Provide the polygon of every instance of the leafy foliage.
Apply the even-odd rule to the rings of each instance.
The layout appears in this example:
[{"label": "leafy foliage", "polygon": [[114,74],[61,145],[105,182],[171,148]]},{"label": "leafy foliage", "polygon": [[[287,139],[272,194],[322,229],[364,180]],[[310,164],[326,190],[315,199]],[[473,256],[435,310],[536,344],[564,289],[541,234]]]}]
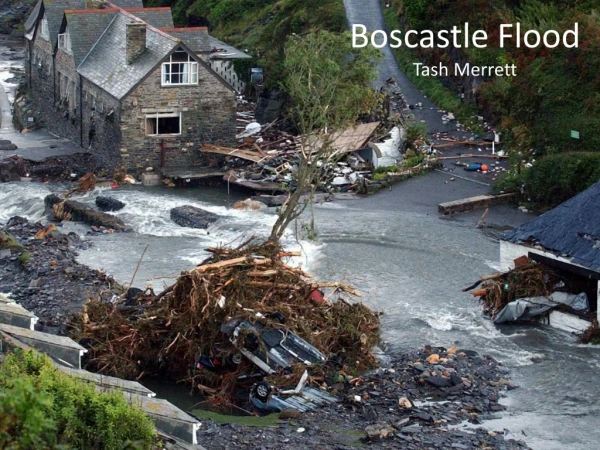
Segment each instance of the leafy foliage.
[{"label": "leafy foliage", "polygon": [[155,438],[154,425],[141,409],[127,404],[125,397],[119,393],[103,394],[96,392],[94,386],[72,378],[56,370],[47,357],[20,350],[16,350],[7,356],[0,368],[0,448],[15,450],[52,450],[77,448],[98,450],[151,449]]},{"label": "leafy foliage", "polygon": [[[479,88],[477,94],[477,107],[495,121],[511,151],[521,153],[513,162],[518,165],[547,156],[568,152],[598,152],[600,147],[600,79],[597,68],[600,64],[600,2],[594,0],[392,0],[392,9],[387,11],[389,25],[390,14],[395,21],[395,29],[400,27],[399,17],[406,20],[408,28],[441,30],[468,22],[471,30],[482,29],[488,33],[488,47],[481,49],[455,49],[452,53],[441,50],[420,51],[417,56],[427,62],[442,61],[452,64],[458,59],[478,65],[493,65],[516,64],[518,76],[488,78]],[[551,50],[543,46],[532,49],[525,47],[517,48],[512,44],[504,48],[499,48],[500,23],[521,23],[521,34],[532,28],[542,32],[552,29],[560,33],[573,28],[575,22],[579,23],[579,47],[571,49],[561,45]],[[444,109],[452,109],[438,80],[423,77],[413,81]],[[536,171],[543,171],[534,178],[542,180],[546,169],[543,164],[534,164],[531,170],[522,172],[533,178]],[[535,184],[539,194],[533,196],[548,205],[551,195],[538,191],[546,184]],[[516,186],[526,180],[514,170],[510,182]],[[567,182],[566,177],[563,182],[573,187],[587,185],[574,180]],[[562,163],[570,167],[575,157],[566,155]],[[409,53],[404,59],[416,56],[402,48],[396,55]],[[571,129],[580,132],[580,139],[571,138]],[[460,109],[455,115],[464,123]],[[573,177],[577,171],[569,171]],[[556,163],[560,157],[553,157]]]},{"label": "leafy foliage", "polygon": [[272,230],[271,239],[279,239],[289,223],[300,215],[308,203],[300,201],[302,195],[314,189],[320,172],[320,165],[315,161],[330,162],[338,157],[331,146],[337,134],[355,122],[359,116],[370,112],[376,106],[378,95],[371,86],[377,75],[377,62],[381,55],[379,51],[370,46],[360,49],[353,49],[349,33],[333,33],[322,31],[301,36],[291,35],[286,42],[284,63],[285,75],[281,87],[290,97],[292,101],[291,114],[301,135],[301,148],[299,166],[295,174],[296,188],[282,208],[279,216]]}]

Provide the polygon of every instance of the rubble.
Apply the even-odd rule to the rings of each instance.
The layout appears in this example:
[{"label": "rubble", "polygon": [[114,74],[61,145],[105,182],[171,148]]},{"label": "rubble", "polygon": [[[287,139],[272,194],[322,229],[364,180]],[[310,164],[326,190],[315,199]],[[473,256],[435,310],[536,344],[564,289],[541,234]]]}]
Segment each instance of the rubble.
[{"label": "rubble", "polygon": [[565,272],[561,272],[550,267],[523,257],[515,261],[515,268],[506,272],[487,275],[462,291],[470,291],[473,296],[478,297],[484,312],[496,323],[503,323],[509,321],[538,319],[554,308],[567,312],[575,312],[579,315],[584,315],[589,312],[589,305],[586,294],[580,291],[581,288],[576,281]]},{"label": "rubble", "polygon": [[[345,296],[358,294],[352,287],[341,283],[318,283],[300,269],[289,266],[284,259],[297,254],[285,251],[269,241],[256,244],[248,242],[237,248],[211,248],[212,256],[200,265],[182,274],[175,284],[156,297],[141,296],[135,306],[91,301],[70,324],[71,336],[89,347],[87,367],[101,373],[130,379],[160,373],[172,380],[189,383],[204,393],[214,405],[227,406],[236,401],[235,395],[242,387],[246,393],[254,381],[261,378],[276,387],[296,386],[305,370],[309,370],[308,384],[320,388],[327,376],[342,370],[350,375],[375,367],[378,363],[371,350],[379,341],[379,316],[361,303],[350,303]],[[307,366],[306,361],[293,364],[286,362],[276,368],[259,362],[261,355],[250,356],[255,350],[271,348],[270,338],[261,330],[269,330],[269,337],[278,330],[290,338],[294,335],[305,341],[326,359]],[[325,299],[318,291],[322,290],[333,290]],[[236,331],[235,324],[245,324],[242,330]]]}]

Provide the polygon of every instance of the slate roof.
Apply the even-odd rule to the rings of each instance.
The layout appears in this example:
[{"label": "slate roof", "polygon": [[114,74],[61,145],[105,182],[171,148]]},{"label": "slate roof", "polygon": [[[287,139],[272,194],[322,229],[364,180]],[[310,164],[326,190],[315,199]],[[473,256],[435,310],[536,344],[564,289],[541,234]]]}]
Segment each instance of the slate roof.
[{"label": "slate roof", "polygon": [[171,9],[167,7],[165,8],[135,8],[125,9],[125,11],[130,13],[141,19],[155,28],[170,28],[174,27]]},{"label": "slate roof", "polygon": [[86,9],[87,0],[44,0],[44,14],[47,19],[51,45],[52,43],[52,48],[56,47],[57,37],[63,20],[64,10],[79,10]]},{"label": "slate roof", "polygon": [[503,235],[501,239],[515,243],[538,243],[548,250],[560,256],[566,256],[574,263],[596,271],[600,271],[600,181],[583,192],[542,215]]},{"label": "slate roof", "polygon": [[65,15],[71,39],[71,48],[76,67],[80,64],[96,42],[117,14],[118,9],[105,9],[103,10],[87,10],[73,11],[69,10],[65,11]]},{"label": "slate roof", "polygon": [[217,39],[212,36],[209,36],[211,50],[217,50],[212,53],[210,57],[212,58],[227,59],[242,59],[251,58],[251,56]]},{"label": "slate roof", "polygon": [[153,69],[181,42],[177,39],[150,27],[147,27],[146,50],[131,64],[126,64],[126,24],[137,22],[132,17],[119,11],[110,25],[80,65],[77,72],[119,100],[129,93],[131,89]]},{"label": "slate roof", "polygon": [[36,23],[42,8],[43,1],[42,0],[38,0],[34,8],[28,17],[26,21],[24,26],[26,35],[27,34],[29,34],[35,26]]},{"label": "slate roof", "polygon": [[111,1],[107,1],[107,3],[111,3],[111,4],[120,8],[143,8],[143,1],[141,0],[113,0]]},{"label": "slate roof", "polygon": [[160,29],[170,35],[182,40],[190,50],[196,53],[203,53],[210,52],[212,48],[207,30],[207,28],[203,27],[177,28],[168,27],[170,28],[160,27]]}]

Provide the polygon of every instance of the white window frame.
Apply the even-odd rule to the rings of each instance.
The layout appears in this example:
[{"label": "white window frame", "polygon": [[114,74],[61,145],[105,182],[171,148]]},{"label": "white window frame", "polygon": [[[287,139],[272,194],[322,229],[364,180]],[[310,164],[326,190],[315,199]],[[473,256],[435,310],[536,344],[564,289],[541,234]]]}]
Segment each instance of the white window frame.
[{"label": "white window frame", "polygon": [[48,22],[46,17],[45,14],[43,18],[42,18],[40,30],[40,35],[46,39],[50,38],[49,37]]},{"label": "white window frame", "polygon": [[58,47],[64,51],[70,54],[72,50],[70,36],[69,31],[67,26],[64,33],[58,35]]},{"label": "white window frame", "polygon": [[[161,69],[161,86],[175,86],[198,85],[198,62],[188,53],[182,50],[178,50],[171,55],[169,61],[162,64]],[[174,53],[185,53],[187,56],[187,61],[178,61],[173,59]],[[177,75],[183,79],[187,74],[187,82],[173,82],[172,77],[173,75]],[[174,67],[178,69],[176,72],[173,71]]]},{"label": "white window frame", "polygon": [[[177,136],[181,135],[182,131],[182,116],[181,112],[156,112],[158,113],[146,114],[144,123],[146,135],[149,136]],[[170,117],[179,117],[179,133],[160,133],[158,129],[158,118],[167,118]],[[156,119],[157,133],[148,133],[148,119]]]}]

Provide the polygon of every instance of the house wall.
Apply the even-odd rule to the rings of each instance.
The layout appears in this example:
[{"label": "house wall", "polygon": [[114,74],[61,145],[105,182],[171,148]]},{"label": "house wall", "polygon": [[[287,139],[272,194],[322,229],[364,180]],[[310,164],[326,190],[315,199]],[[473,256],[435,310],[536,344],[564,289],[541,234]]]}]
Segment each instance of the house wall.
[{"label": "house wall", "polygon": [[[42,37],[39,32],[40,23],[38,22],[38,31],[35,36],[32,46],[32,50],[30,56],[32,58],[31,65],[31,98],[39,111],[40,125],[45,126],[54,122],[56,113],[54,109],[54,68],[50,41]],[[29,64],[25,64],[26,70],[29,68]]]},{"label": "house wall", "polygon": [[[80,130],[79,85],[79,76],[77,73],[75,63],[72,55],[60,49],[58,49],[54,59],[55,69],[55,83],[56,101],[54,105],[53,118],[47,122],[49,130],[60,136],[68,139],[81,146]],[[61,94],[60,79],[65,77],[68,81],[63,84],[68,92],[68,102],[66,91]]]},{"label": "house wall", "polygon": [[[121,161],[121,154],[120,150],[122,137],[120,124],[121,120],[120,102],[109,94],[87,80],[82,78],[82,107],[83,147],[93,154],[99,166],[111,170],[120,165],[126,165],[127,161]],[[96,132],[90,144],[90,130],[93,116]]]},{"label": "house wall", "polygon": [[[539,249],[532,248],[502,240],[500,242],[500,271],[506,271],[514,268],[514,260],[522,256],[526,256],[530,253],[541,255],[545,257],[573,265],[573,263],[567,259]],[[597,281],[597,288],[598,298],[600,301],[600,281]],[[600,306],[597,311],[597,318],[600,322]]]},{"label": "house wall", "polygon": [[[192,165],[207,165],[207,156],[198,150],[201,145],[207,143],[222,145],[232,145],[235,141],[236,126],[235,117],[235,93],[225,86],[216,76],[200,65],[198,69],[199,82],[197,86],[162,87],[160,66],[128,95],[122,100],[120,122],[122,137],[121,153],[126,169],[143,169],[147,167],[159,168],[161,164],[161,146],[163,142],[166,149],[165,158],[165,167],[182,167]],[[173,112],[181,112],[182,118],[181,135],[172,135],[150,136],[146,134],[146,115],[158,112],[162,113]]]}]

